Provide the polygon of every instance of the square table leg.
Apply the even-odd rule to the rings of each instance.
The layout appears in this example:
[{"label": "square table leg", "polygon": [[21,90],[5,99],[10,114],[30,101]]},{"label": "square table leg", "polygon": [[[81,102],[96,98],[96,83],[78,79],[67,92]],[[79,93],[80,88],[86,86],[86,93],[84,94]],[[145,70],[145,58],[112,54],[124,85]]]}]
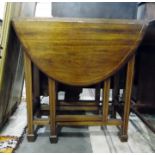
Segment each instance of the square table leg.
[{"label": "square table leg", "polygon": [[57,131],[56,124],[56,82],[50,78],[48,78],[49,94],[49,99],[50,115],[50,122],[51,132],[50,139],[51,143],[56,143],[57,141],[57,133],[56,129]]},{"label": "square table leg", "polygon": [[28,124],[27,135],[28,141],[35,141],[36,137],[36,134],[34,132],[33,115],[33,97],[32,88],[33,90],[32,85],[32,63],[31,61],[25,52],[24,53],[24,64],[25,76],[26,92],[27,109],[27,120]]},{"label": "square table leg", "polygon": [[128,139],[128,125],[129,119],[130,107],[131,97],[132,87],[134,72],[135,56],[131,56],[133,57],[128,61],[127,68],[126,82],[125,91],[125,98],[124,109],[123,122],[121,127],[120,138],[122,142],[126,142]]}]

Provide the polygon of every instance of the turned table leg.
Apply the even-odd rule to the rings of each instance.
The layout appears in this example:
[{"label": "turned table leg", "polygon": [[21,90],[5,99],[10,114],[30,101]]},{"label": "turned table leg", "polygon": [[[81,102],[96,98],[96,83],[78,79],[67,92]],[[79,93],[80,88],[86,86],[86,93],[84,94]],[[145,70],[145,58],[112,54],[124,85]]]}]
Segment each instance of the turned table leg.
[{"label": "turned table leg", "polygon": [[50,115],[50,122],[51,132],[50,139],[51,143],[55,143],[57,142],[57,138],[56,123],[56,82],[50,78],[48,78],[49,92],[49,99]]},{"label": "turned table leg", "polygon": [[134,70],[135,56],[133,56],[129,61],[127,65],[127,72],[126,79],[125,94],[124,112],[123,119],[123,123],[121,128],[120,137],[120,138],[122,142],[126,142],[128,139],[128,123],[129,119],[130,107],[131,97],[132,87],[134,72]]},{"label": "turned table leg", "polygon": [[31,61],[25,53],[24,54],[24,62],[25,76],[26,92],[27,109],[27,120],[28,124],[27,135],[28,141],[35,141],[36,137],[36,134],[34,132],[33,117],[33,101],[32,86],[32,65]]}]

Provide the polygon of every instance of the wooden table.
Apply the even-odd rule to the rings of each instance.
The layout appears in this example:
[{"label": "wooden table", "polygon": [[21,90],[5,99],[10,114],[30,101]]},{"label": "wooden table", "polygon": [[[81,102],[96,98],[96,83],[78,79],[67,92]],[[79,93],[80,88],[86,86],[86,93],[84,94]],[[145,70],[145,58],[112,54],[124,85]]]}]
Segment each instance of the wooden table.
[{"label": "wooden table", "polygon": [[[31,141],[35,139],[34,125],[50,125],[51,129],[51,134],[50,138],[51,142],[57,142],[57,125],[77,125],[75,126],[84,125],[112,125],[121,126],[120,137],[122,141],[127,141],[128,137],[127,132],[130,107],[130,101],[134,69],[135,51],[143,37],[144,31],[145,33],[146,24],[132,20],[122,20],[86,19],[47,18],[22,18],[13,20],[13,25],[18,36],[25,50],[24,54],[25,62],[26,93],[27,99],[28,123],[28,139]],[[57,82],[58,82],[74,86],[87,86],[101,82],[104,81],[103,87],[103,102],[101,106],[101,114],[95,115],[65,115],[57,113],[59,101],[57,99]],[[47,75],[49,88],[49,118],[47,119],[35,118],[33,108],[34,91],[32,75],[32,64],[35,64],[41,71]],[[114,118],[109,118],[109,95],[111,76],[115,75],[125,64],[127,68],[125,92],[125,98],[123,106],[124,108],[124,112],[122,119]],[[83,104],[88,106],[88,102]],[[115,104],[116,106],[118,99]]]}]

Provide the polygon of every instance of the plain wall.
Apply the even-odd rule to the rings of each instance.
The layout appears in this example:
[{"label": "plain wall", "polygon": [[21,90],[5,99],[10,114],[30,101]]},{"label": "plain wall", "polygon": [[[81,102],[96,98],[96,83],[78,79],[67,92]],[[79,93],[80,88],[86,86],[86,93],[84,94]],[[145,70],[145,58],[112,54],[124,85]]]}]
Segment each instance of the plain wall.
[{"label": "plain wall", "polygon": [[52,16],[55,17],[71,17],[88,18],[106,18],[131,19],[136,19],[137,13],[137,3],[135,2],[53,2],[52,5],[52,10],[51,8]]}]

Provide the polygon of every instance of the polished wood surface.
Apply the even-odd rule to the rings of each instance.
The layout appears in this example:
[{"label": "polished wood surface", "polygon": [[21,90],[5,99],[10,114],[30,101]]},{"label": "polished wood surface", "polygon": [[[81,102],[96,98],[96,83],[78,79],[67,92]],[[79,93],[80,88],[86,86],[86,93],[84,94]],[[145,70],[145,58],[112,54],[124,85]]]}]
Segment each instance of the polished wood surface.
[{"label": "polished wood surface", "polygon": [[49,90],[49,101],[50,109],[49,107],[50,115],[50,122],[51,132],[50,139],[51,143],[53,143],[57,142],[57,131],[56,116],[56,99],[57,101],[56,95],[57,97],[56,90],[56,82],[53,80],[49,78],[48,80]]},{"label": "polished wood surface", "polygon": [[33,91],[32,72],[32,63],[28,57],[27,57],[25,53],[24,54],[24,64],[25,76],[26,82],[25,80],[26,89],[26,93],[27,109],[28,112],[27,117],[27,121],[29,122],[28,125],[27,133],[28,135],[28,140],[30,140],[35,139],[34,128],[32,121],[33,123],[33,95],[32,91]]},{"label": "polished wood surface", "polygon": [[121,134],[120,138],[121,136],[122,141],[126,141],[128,138],[128,133],[127,135],[128,129],[128,123],[130,110],[131,96],[132,88],[134,73],[134,72],[135,56],[133,56],[129,61],[127,65],[126,81],[125,88],[125,94],[124,92],[125,96],[124,110],[123,117],[123,122],[122,127]]},{"label": "polished wood surface", "polygon": [[[82,126],[80,125],[113,125],[120,126],[120,138],[123,142],[128,140],[128,125],[130,106],[130,102],[134,69],[135,51],[141,40],[142,40],[146,25],[142,22],[118,20],[107,20],[69,19],[18,19],[13,21],[14,27],[19,38],[25,49],[24,58],[25,56],[25,73],[27,94],[28,126],[28,141],[35,141],[35,132],[33,129],[35,125],[50,125],[51,131],[50,139],[51,143],[57,142],[57,126],[61,125],[65,126],[70,125]],[[88,102],[75,104],[58,100],[58,94],[57,85],[58,81],[71,85],[81,86],[91,85],[101,81],[101,87],[103,90],[103,100],[100,105],[100,90],[96,92],[95,99],[93,103]],[[39,116],[35,115],[33,108],[33,99],[35,90],[39,88],[33,84],[32,76],[32,64],[34,64],[48,76],[48,82],[49,106],[40,106],[39,113],[46,111],[49,118],[47,119],[43,119]],[[112,76],[116,76],[114,84],[116,84],[115,89],[114,99],[118,99],[118,86],[119,80],[116,73],[125,65],[127,66],[124,105],[124,114],[120,115],[122,119],[115,117],[109,117],[109,113],[110,109],[109,100],[110,87]],[[86,113],[81,115],[80,111],[85,112],[98,112],[91,115]]]},{"label": "polished wood surface", "polygon": [[15,30],[27,53],[30,58],[37,67],[47,75],[53,79],[60,82],[71,85],[87,85],[94,84],[103,80],[112,75],[121,68],[134,52],[142,38],[146,26],[143,22],[139,22],[132,20],[106,20],[96,19],[92,20],[88,19],[60,19],[62,18],[46,19],[40,18],[38,19],[34,18],[28,19],[14,19],[13,23]]},{"label": "polished wood surface", "polygon": [[103,112],[102,111],[103,114],[103,118],[101,119],[105,122],[109,121],[108,120],[109,106],[109,100],[110,86],[110,78],[109,78],[104,81],[103,96],[102,110]]}]

